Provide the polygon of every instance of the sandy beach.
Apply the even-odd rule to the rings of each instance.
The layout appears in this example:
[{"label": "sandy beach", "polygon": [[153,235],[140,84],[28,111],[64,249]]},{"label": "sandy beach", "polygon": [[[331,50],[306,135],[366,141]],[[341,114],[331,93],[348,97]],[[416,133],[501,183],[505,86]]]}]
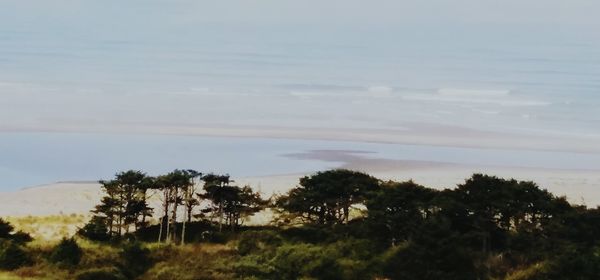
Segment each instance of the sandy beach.
[{"label": "sandy beach", "polygon": [[[566,196],[570,202],[594,207],[600,204],[600,172],[593,170],[571,170],[493,166],[473,166],[442,162],[408,161],[370,158],[364,157],[361,153],[350,151],[312,151],[307,153],[283,155],[287,157],[316,159],[334,163],[340,168],[345,168],[367,172],[383,180],[412,180],[423,185],[439,189],[452,188],[461,183],[473,173],[483,173],[495,175],[500,177],[534,181],[541,187],[559,196]],[[0,193],[0,216],[35,216],[79,214],[87,214],[100,200],[102,192],[98,183],[91,181],[87,182],[62,182],[27,188],[16,191]],[[233,178],[238,185],[249,185],[258,190],[266,197],[279,193],[283,193],[296,185],[299,177],[312,172],[291,174],[276,174],[268,176]],[[154,201],[153,206],[158,207],[158,201]]]}]

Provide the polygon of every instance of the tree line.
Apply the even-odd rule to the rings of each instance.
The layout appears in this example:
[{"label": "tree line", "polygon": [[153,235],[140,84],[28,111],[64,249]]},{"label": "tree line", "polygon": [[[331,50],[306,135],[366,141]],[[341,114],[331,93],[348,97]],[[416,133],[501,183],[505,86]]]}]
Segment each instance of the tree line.
[{"label": "tree line", "polygon": [[[565,197],[556,196],[532,182],[475,174],[452,189],[431,189],[411,181],[401,182],[382,180],[358,171],[336,169],[324,171],[301,177],[296,185],[285,193],[265,198],[248,186],[238,186],[230,176],[186,170],[175,170],[167,174],[153,177],[139,171],[127,171],[116,174],[113,179],[101,182],[105,195],[92,212],[94,216],[79,232],[81,237],[127,249],[130,240],[152,243],[167,243],[149,251],[139,244],[125,251],[117,265],[117,272],[131,278],[146,275],[144,279],[154,279],[151,272],[144,274],[157,261],[169,263],[172,267],[168,270],[160,270],[162,279],[176,279],[193,277],[205,279],[482,279],[540,280],[545,279],[596,279],[600,272],[600,209],[569,203]],[[212,264],[194,272],[191,267],[169,260],[177,246],[186,242],[227,243],[223,253],[207,259]],[[18,249],[31,238],[0,223],[0,239],[10,239],[12,254],[23,255]],[[244,219],[264,210],[271,216],[271,223],[264,225],[244,225]],[[65,242],[64,247],[73,248],[73,241]],[[101,275],[113,273],[107,270],[92,275]],[[4,251],[0,247],[0,266]],[[195,258],[191,250],[187,258]],[[132,273],[128,267],[137,267]]]},{"label": "tree line", "polygon": [[[265,208],[268,204],[268,200],[262,199],[260,195],[248,186],[241,187],[234,185],[229,175],[205,174],[192,170],[176,170],[164,175],[152,177],[141,171],[130,170],[123,172],[117,173],[114,179],[107,181],[103,180],[99,181],[105,195],[92,212],[94,214],[90,222],[79,232],[83,235],[92,239],[106,241],[131,236],[133,232],[145,229],[149,226],[148,219],[155,213],[159,213],[158,231],[157,242],[185,242],[186,226],[196,219],[206,219],[217,222],[219,233],[226,227],[233,231],[241,225],[242,219]],[[161,209],[154,209],[149,206],[149,200],[153,197],[159,198],[161,205]],[[199,211],[195,211],[199,206],[203,206]],[[177,216],[183,213],[183,217]]]}]

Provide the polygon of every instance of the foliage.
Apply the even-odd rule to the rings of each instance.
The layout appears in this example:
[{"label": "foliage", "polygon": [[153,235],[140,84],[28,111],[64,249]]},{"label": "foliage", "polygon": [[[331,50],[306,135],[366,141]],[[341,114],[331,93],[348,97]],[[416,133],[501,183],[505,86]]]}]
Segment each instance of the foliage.
[{"label": "foliage", "polygon": [[150,256],[150,250],[143,247],[140,243],[136,242],[132,242],[124,245],[120,255],[122,260],[121,266],[121,270],[125,276],[129,279],[134,279],[140,275],[141,275],[151,267],[153,262]]},{"label": "foliage", "polygon": [[398,247],[393,247],[385,253],[380,261],[382,274],[392,279],[398,279],[431,280],[440,279],[457,280],[480,279],[473,257],[462,243],[461,237],[456,233],[451,231],[448,224],[442,221],[437,221],[427,223],[421,227],[419,235],[415,235],[414,239]]},{"label": "foliage", "polygon": [[32,260],[31,257],[26,250],[24,250],[22,246],[15,242],[10,240],[0,242],[0,269],[9,270],[13,270],[18,268],[24,266],[32,264]]},{"label": "foliage", "polygon": [[90,221],[86,224],[82,228],[77,231],[78,235],[87,239],[94,241],[104,242],[109,241],[111,237],[109,231],[109,229],[106,224],[106,218],[98,216],[93,216]]},{"label": "foliage", "polygon": [[121,274],[120,270],[113,268],[94,268],[77,273],[75,277],[76,280],[126,280],[127,278]]},{"label": "foliage", "polygon": [[338,224],[347,223],[350,218],[350,208],[355,205],[363,203],[369,194],[375,191],[379,188],[379,181],[375,178],[364,173],[342,169],[337,169],[317,173],[313,175],[300,178],[299,186],[289,191],[286,196],[280,197],[277,202],[278,207],[291,214],[293,218],[297,218],[304,222],[319,224]]},{"label": "foliage", "polygon": [[[12,225],[0,219],[0,263],[6,270],[32,264],[7,274],[37,277],[71,275],[80,279],[348,279],[499,279],[522,280],[555,279],[595,279],[600,273],[600,209],[569,204],[564,197],[557,197],[532,182],[476,174],[454,189],[437,190],[424,187],[413,182],[383,182],[363,173],[346,170],[330,170],[301,178],[299,185],[270,205],[249,187],[236,187],[227,175],[202,174],[189,170],[177,170],[147,181],[151,190],[163,198],[162,220],[158,224],[145,226],[143,212],[128,216],[128,202],[143,197],[141,192],[120,191],[130,181],[117,176],[114,198],[126,200],[113,209],[117,212],[101,212],[80,230],[79,234],[89,239],[107,241],[113,234],[114,242],[106,243],[66,240],[54,248],[32,246],[35,242],[24,246],[28,235],[14,230]],[[244,218],[266,207],[288,220],[275,226],[242,226]],[[124,242],[128,227],[134,239],[154,243]],[[195,178],[205,182],[197,194],[194,187],[198,182]],[[84,253],[77,259],[79,245]],[[56,266],[49,262],[70,264]]]},{"label": "foliage", "polygon": [[267,205],[267,201],[261,199],[260,194],[254,191],[248,186],[241,187],[230,185],[231,180],[228,175],[220,175],[208,174],[201,178],[205,181],[204,188],[204,193],[198,195],[201,199],[210,201],[211,206],[202,211],[217,219],[219,224],[219,231],[221,231],[223,225],[227,225],[233,231],[241,225],[242,219],[251,215],[263,209]]},{"label": "foliage", "polygon": [[80,263],[83,253],[81,248],[73,238],[67,239],[65,238],[54,248],[50,256],[50,261],[63,267],[67,267],[71,268],[76,266]]},{"label": "foliage", "polygon": [[246,255],[258,251],[266,249],[266,247],[271,246],[276,246],[282,243],[283,239],[276,232],[267,230],[261,231],[249,231],[243,232],[240,236],[238,240],[238,252],[242,255]]},{"label": "foliage", "polygon": [[162,280],[179,279],[183,280],[214,279],[224,279],[222,280],[236,279],[231,270],[233,260],[235,257],[235,252],[225,245],[217,244],[190,244],[185,246],[161,245],[152,247],[152,251],[153,259],[157,260],[155,265],[141,277],[141,279],[152,280]]},{"label": "foliage", "polygon": [[14,227],[8,222],[0,218],[0,241],[3,240],[9,240],[13,241],[18,244],[23,244],[32,241],[33,239],[29,234],[21,231],[14,232]]},{"label": "foliage", "polygon": [[[151,216],[152,210],[148,205],[146,199],[147,190],[153,186],[153,179],[148,177],[144,172],[131,170],[116,174],[115,179],[107,181],[102,180],[100,182],[106,195],[101,200],[101,204],[97,205],[92,212],[99,216],[94,222],[96,223],[104,221],[108,230],[109,236],[113,236],[120,237],[124,234],[128,234],[133,224],[136,229],[141,228],[146,226],[146,217]],[[89,229],[93,232],[99,228]]]},{"label": "foliage", "polygon": [[366,206],[368,210],[368,217],[367,222],[372,233],[373,238],[384,240],[393,244],[399,241],[410,239],[412,236],[420,234],[418,230],[423,223],[431,216],[436,209],[432,201],[436,197],[437,192],[419,185],[411,181],[399,183],[395,182],[385,182],[379,191],[366,201]]}]

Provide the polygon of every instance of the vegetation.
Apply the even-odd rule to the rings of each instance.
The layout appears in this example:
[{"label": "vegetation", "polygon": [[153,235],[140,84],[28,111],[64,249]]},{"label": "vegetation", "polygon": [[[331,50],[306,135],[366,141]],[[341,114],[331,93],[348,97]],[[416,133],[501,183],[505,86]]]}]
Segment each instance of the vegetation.
[{"label": "vegetation", "polygon": [[[77,237],[63,240],[55,246],[27,244],[32,239],[26,233],[16,231],[10,223],[0,220],[0,269],[5,270],[0,277],[23,279],[418,279],[500,279],[523,280],[554,279],[596,279],[600,274],[600,209],[571,204],[563,197],[557,197],[533,183],[476,174],[454,189],[436,190],[411,182],[381,181],[367,174],[348,170],[329,170],[301,178],[298,185],[282,196],[265,199],[248,186],[237,187],[228,175],[204,174],[191,170],[176,170],[166,175],[150,177],[140,171],[129,171],[117,174],[113,180],[101,182],[106,195],[92,212],[94,216],[79,231]],[[243,225],[246,218],[267,208],[274,214],[272,225]],[[147,200],[154,195],[161,198],[161,209],[150,209]],[[160,217],[156,224],[149,223],[152,214]]]},{"label": "vegetation", "polygon": [[65,238],[54,248],[50,256],[50,261],[60,266],[68,268],[72,268],[76,266],[80,263],[82,255],[82,250],[77,243],[74,238],[67,239]]}]

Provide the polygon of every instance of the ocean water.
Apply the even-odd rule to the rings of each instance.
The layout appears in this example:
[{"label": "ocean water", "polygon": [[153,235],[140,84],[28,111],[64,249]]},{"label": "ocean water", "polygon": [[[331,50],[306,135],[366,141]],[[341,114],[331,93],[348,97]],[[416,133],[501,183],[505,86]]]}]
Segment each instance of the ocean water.
[{"label": "ocean water", "polygon": [[[600,23],[592,8],[575,1],[564,8],[555,1],[544,1],[545,10],[516,0],[488,11],[467,1],[449,4],[434,0],[438,8],[424,5],[416,11],[387,0],[390,7],[353,1],[333,2],[308,1],[306,8],[284,1],[239,1],[235,7],[207,1],[180,0],[176,1],[0,1],[0,131],[61,131],[65,130],[106,131],[107,127],[131,128],[161,126],[204,126],[314,128],[402,130],[409,124],[459,127],[483,131],[521,133],[537,136],[572,138],[571,145],[576,148],[581,137],[600,138]],[[99,179],[125,168],[143,168],[153,173],[179,167],[227,171],[240,176],[319,169],[325,167],[322,162],[306,162],[283,158],[278,155],[320,148],[377,151],[398,158],[425,160],[450,160],[457,151],[465,152],[472,162],[519,163],[574,168],[596,165],[596,155],[567,156],[550,152],[510,153],[458,150],[413,146],[391,146],[370,144],[254,139],[217,141],[212,138],[193,138],[134,135],[125,137],[81,134],[0,133],[0,186],[11,188],[62,180]]]},{"label": "ocean water", "polygon": [[92,181],[111,178],[116,172],[132,169],[144,171],[151,175],[157,175],[176,169],[193,169],[203,172],[230,173],[233,178],[313,172],[338,167],[344,163],[317,159],[301,159],[289,155],[321,150],[334,151],[360,151],[356,155],[364,158],[428,161],[464,164],[478,166],[497,166],[578,169],[598,169],[600,165],[600,155],[541,151],[478,149],[352,142],[251,138],[200,137],[194,136],[73,133],[0,133],[0,192],[60,181]]},{"label": "ocean water", "polygon": [[[570,135],[600,135],[600,36],[595,25],[570,24],[569,19],[550,24],[516,23],[392,23],[375,25],[359,18],[347,24],[323,21],[247,20],[232,20],[233,15],[244,15],[243,10],[208,18],[201,1],[185,1],[175,3],[156,1],[123,3],[112,1],[101,4],[46,3],[28,4],[4,3],[0,10],[0,123],[1,127],[45,129],[67,126],[94,127],[100,125],[199,125],[203,124],[281,126],[287,127],[402,128],[405,123],[429,123],[485,130]],[[274,16],[265,11],[265,19]]]}]

